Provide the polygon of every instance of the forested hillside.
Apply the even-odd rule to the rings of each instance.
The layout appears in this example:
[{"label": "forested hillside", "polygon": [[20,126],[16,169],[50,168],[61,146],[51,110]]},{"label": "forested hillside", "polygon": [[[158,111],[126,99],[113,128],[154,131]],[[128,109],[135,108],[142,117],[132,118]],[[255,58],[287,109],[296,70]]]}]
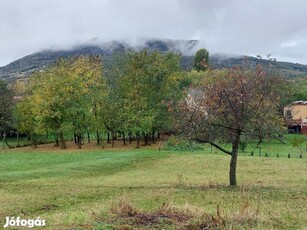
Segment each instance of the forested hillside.
[{"label": "forested hillside", "polygon": [[[141,44],[132,46],[127,43],[115,41],[109,43],[97,44],[89,44],[80,46],[66,50],[47,50],[31,54],[15,61],[5,66],[0,68],[0,79],[6,80],[7,82],[11,82],[21,78],[26,78],[33,72],[47,67],[55,63],[60,58],[66,58],[81,55],[101,55],[104,63],[108,63],[110,55],[114,52],[118,51],[120,52],[132,49],[138,50],[143,49],[156,50],[164,52],[170,51],[180,53],[182,54],[181,64],[181,68],[185,70],[190,70],[192,67],[195,53],[200,45],[196,40],[147,40]],[[307,65],[298,64],[286,62],[272,61],[264,59],[260,59],[253,57],[248,57],[248,61],[253,65],[261,64],[264,66],[268,66],[273,68],[284,75],[290,78],[301,77],[307,76]],[[236,65],[242,65],[245,60],[245,56],[240,55],[234,56],[219,54],[210,54],[210,66],[213,68],[229,68]]]}]

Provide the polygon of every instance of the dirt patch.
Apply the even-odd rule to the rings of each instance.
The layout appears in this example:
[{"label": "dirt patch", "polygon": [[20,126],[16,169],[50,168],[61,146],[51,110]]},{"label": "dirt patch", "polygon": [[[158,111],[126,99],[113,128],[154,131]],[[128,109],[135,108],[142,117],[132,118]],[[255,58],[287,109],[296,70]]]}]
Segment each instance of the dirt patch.
[{"label": "dirt patch", "polygon": [[50,205],[46,205],[41,208],[40,209],[40,210],[47,211],[56,209],[58,206],[57,205],[49,204]]},{"label": "dirt patch", "polygon": [[[36,152],[34,151],[41,152],[57,152],[61,151],[69,153],[70,152],[78,152],[96,150],[121,150],[132,149],[136,149],[136,141],[134,141],[130,144],[128,141],[124,146],[124,144],[122,140],[117,140],[116,139],[115,144],[113,148],[111,143],[106,143],[103,145],[98,145],[94,140],[90,143],[85,142],[80,149],[77,144],[71,141],[67,141],[67,148],[65,149],[64,150],[57,146],[56,147],[54,143],[45,144],[41,144],[39,145],[35,148],[30,146],[26,147],[22,147],[10,149],[10,151],[27,151]],[[164,143],[162,140],[159,144],[159,142],[145,146],[141,145],[140,149],[154,149],[159,150],[159,148],[163,147]]]},{"label": "dirt patch", "polygon": [[135,223],[139,225],[150,225],[160,223],[162,222],[160,221],[172,223],[176,222],[180,222],[180,223],[188,221],[190,218],[190,217],[183,215],[172,214],[154,213],[149,214],[143,213],[134,216]]},{"label": "dirt patch", "polygon": [[157,228],[168,225],[169,226],[176,226],[176,229],[187,230],[212,229],[221,228],[225,227],[225,223],[219,219],[216,218],[210,215],[205,215],[201,218],[197,218],[193,216],[189,216],[181,214],[176,214],[154,213],[139,213],[132,216],[128,216],[116,217],[110,220],[109,218],[109,223],[125,223],[124,225],[128,226],[132,229],[146,229],[151,226],[153,228]]},{"label": "dirt patch", "polygon": [[218,211],[217,215],[212,215],[205,212],[201,209],[197,207],[187,204],[183,205],[177,205],[171,202],[164,203],[159,207],[155,210],[151,212],[145,212],[140,210],[136,208],[127,195],[125,195],[112,202],[109,212],[112,216],[107,220],[107,222],[116,226],[119,224],[131,227],[131,229],[147,229],[153,227],[162,229],[166,226],[174,226],[178,229],[210,229],[220,227],[224,227],[225,223],[224,218],[220,215],[218,206]]}]

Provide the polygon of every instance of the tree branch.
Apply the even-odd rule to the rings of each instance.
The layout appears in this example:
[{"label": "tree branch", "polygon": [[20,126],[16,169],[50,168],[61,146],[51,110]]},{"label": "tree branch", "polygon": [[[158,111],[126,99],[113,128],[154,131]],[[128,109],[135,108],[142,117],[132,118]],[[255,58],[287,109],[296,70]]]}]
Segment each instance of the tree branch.
[{"label": "tree branch", "polygon": [[275,136],[274,138],[284,144],[286,144],[286,142],[279,138]]},{"label": "tree branch", "polygon": [[213,142],[209,141],[206,141],[198,139],[195,141],[202,143],[208,143],[213,146],[215,147],[226,154],[231,155],[232,155],[232,152],[229,151],[223,148],[217,144]]},{"label": "tree branch", "polygon": [[231,130],[239,131],[238,130],[244,131],[238,128],[233,128],[233,127],[221,124],[213,123],[206,123],[209,125],[220,127]]}]

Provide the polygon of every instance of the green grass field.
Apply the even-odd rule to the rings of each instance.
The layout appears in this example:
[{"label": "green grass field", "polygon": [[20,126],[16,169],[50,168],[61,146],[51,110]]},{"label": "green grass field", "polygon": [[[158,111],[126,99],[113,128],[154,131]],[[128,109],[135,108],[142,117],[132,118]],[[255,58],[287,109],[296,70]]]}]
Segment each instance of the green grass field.
[{"label": "green grass field", "polygon": [[47,221],[47,229],[207,229],[272,229],[307,229],[307,159],[280,157],[252,157],[247,154],[239,156],[237,174],[239,187],[235,188],[228,188],[229,156],[213,152],[208,147],[206,151],[190,152],[172,152],[164,150],[149,149],[79,150],[53,151],[25,148],[0,151],[0,229],[4,225],[6,216],[19,216],[25,219],[35,219],[39,216]]}]

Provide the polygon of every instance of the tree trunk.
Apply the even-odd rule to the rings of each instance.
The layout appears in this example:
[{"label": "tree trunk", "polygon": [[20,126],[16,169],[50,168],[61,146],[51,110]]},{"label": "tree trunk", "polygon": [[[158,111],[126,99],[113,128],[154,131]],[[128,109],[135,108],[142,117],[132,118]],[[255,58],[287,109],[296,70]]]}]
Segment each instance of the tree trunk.
[{"label": "tree trunk", "polygon": [[55,145],[53,146],[58,147],[59,145],[59,135],[58,134],[54,134],[55,141]]},{"label": "tree trunk", "polygon": [[7,134],[3,133],[3,144],[2,149],[6,148],[5,147],[5,143],[6,139],[5,141],[6,135]]},{"label": "tree trunk", "polygon": [[160,136],[158,136],[159,150],[160,152],[161,148],[161,141]]},{"label": "tree trunk", "polygon": [[151,142],[150,133],[147,133],[146,136],[148,146],[149,145],[151,145]]},{"label": "tree trunk", "polygon": [[131,133],[127,134],[129,135],[129,144],[133,143],[132,142],[132,134]]},{"label": "tree trunk", "polygon": [[19,132],[17,130],[17,142],[16,147],[20,147],[19,140]]},{"label": "tree trunk", "polygon": [[110,143],[110,133],[108,131],[107,136],[107,143]]},{"label": "tree trunk", "polygon": [[125,132],[123,132],[123,144],[126,145],[126,141]]},{"label": "tree trunk", "polygon": [[155,141],[155,131],[153,129],[152,134],[152,142],[154,145]]},{"label": "tree trunk", "polygon": [[144,132],[143,133],[144,141],[144,145],[147,146],[148,144],[148,134]]},{"label": "tree trunk", "polygon": [[92,142],[90,140],[90,134],[91,133],[87,132],[88,143]]},{"label": "tree trunk", "polygon": [[140,136],[141,135],[137,134],[137,144],[136,148],[140,148]]},{"label": "tree trunk", "polygon": [[59,135],[61,145],[61,149],[66,149],[67,148],[66,143],[64,136],[63,132],[62,134],[61,132]]},{"label": "tree trunk", "polygon": [[237,185],[236,176],[236,172],[237,156],[237,152],[238,150],[233,148],[230,164],[230,168],[229,175],[230,184],[231,186],[235,186]]},{"label": "tree trunk", "polygon": [[32,138],[31,137],[32,141],[32,145],[34,145],[34,148],[37,148],[37,139],[36,134],[34,134],[31,136]]},{"label": "tree trunk", "polygon": [[112,139],[112,148],[115,147],[115,136],[114,132],[111,133]]},{"label": "tree trunk", "polygon": [[241,131],[237,131],[236,134],[235,138],[232,144],[232,153],[231,157],[230,166],[229,176],[230,186],[235,186],[237,185],[236,174],[237,158],[238,154],[238,150],[240,141]]},{"label": "tree trunk", "polygon": [[97,141],[97,145],[100,145],[100,137],[98,129],[96,132]]},{"label": "tree trunk", "polygon": [[78,148],[81,149],[82,145],[82,136],[80,132],[77,136]]},{"label": "tree trunk", "polygon": [[77,136],[74,132],[74,143],[77,144]]}]

